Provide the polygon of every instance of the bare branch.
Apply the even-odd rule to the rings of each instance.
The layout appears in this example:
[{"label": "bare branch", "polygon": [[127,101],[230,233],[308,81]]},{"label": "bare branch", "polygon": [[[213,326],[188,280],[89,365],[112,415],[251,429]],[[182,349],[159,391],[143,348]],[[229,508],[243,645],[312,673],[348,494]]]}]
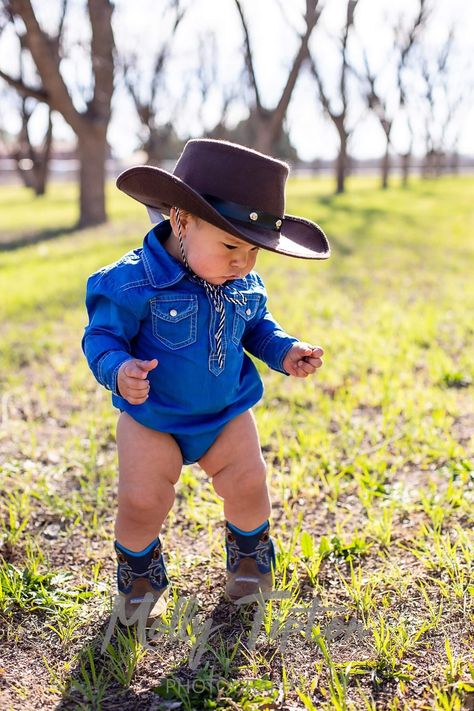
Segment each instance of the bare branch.
[{"label": "bare branch", "polygon": [[347,98],[346,81],[348,66],[349,66],[347,58],[347,47],[350,30],[354,22],[354,15],[358,0],[348,0],[346,12],[346,21],[341,40],[342,58],[342,66],[340,78],[340,94],[343,105],[343,113],[346,114],[347,108]]},{"label": "bare branch", "polygon": [[403,30],[401,17],[395,30],[395,38],[396,44],[399,48],[399,59],[397,69],[397,82],[399,93],[401,106],[405,106],[406,102],[406,89],[404,79],[404,73],[409,57],[419,40],[420,33],[423,31],[429,18],[430,12],[427,6],[426,0],[419,0],[419,10],[407,32]]},{"label": "bare branch", "polygon": [[257,111],[260,112],[264,110],[262,106],[254,68],[253,57],[250,41],[248,26],[243,11],[240,0],[235,0],[235,2],[241,21],[244,34],[245,54],[245,60],[250,81],[254,92]]},{"label": "bare branch", "polygon": [[447,64],[452,48],[455,36],[454,28],[452,27],[449,31],[446,41],[442,47],[437,60],[437,69],[440,74],[444,74],[447,69]]},{"label": "bare branch", "polygon": [[91,44],[91,55],[93,67],[94,83],[94,92],[92,100],[88,106],[88,113],[95,119],[99,117],[107,122],[110,118],[110,101],[104,101],[103,97],[112,96],[114,75],[113,52],[115,47],[111,21],[113,6],[109,0],[87,0],[92,31]]},{"label": "bare branch", "polygon": [[175,11],[175,17],[168,41],[163,46],[156,59],[153,74],[151,86],[150,105],[154,104],[159,85],[162,80],[164,64],[169,55],[172,41],[185,14],[185,10],[181,5],[179,0],[173,0],[172,5]]},{"label": "bare branch", "polygon": [[50,104],[52,108],[60,111],[75,131],[81,122],[81,116],[74,106],[66,86],[60,72],[59,65],[60,60],[58,52],[57,42],[44,32],[40,27],[31,4],[31,0],[7,0],[7,6],[12,15],[20,17],[26,27],[26,31],[21,40],[31,53],[41,78],[45,95],[41,100]]},{"label": "bare branch", "polygon": [[57,33],[57,39],[61,38],[63,30],[66,13],[67,12],[68,0],[62,0],[62,5],[60,18]]},{"label": "bare branch", "polygon": [[304,17],[305,21],[305,31],[301,38],[300,46],[294,60],[285,86],[275,111],[276,115],[276,120],[282,120],[286,113],[302,64],[309,56],[308,46],[311,35],[321,15],[321,9],[318,9],[319,0],[306,0],[306,9]]},{"label": "bare branch", "polygon": [[358,0],[348,0],[345,25],[340,39],[341,53],[342,58],[339,85],[339,94],[342,104],[342,112],[339,114],[332,110],[330,100],[324,89],[321,74],[313,57],[310,57],[310,66],[312,74],[316,81],[318,88],[319,96],[324,109],[334,123],[336,123],[342,119],[344,121],[347,111],[346,75],[348,71],[357,71],[351,68],[347,59],[347,47],[349,35],[354,22],[354,16],[355,10]]},{"label": "bare branch", "polygon": [[0,71],[0,78],[7,82],[10,86],[18,91],[22,96],[35,98],[39,101],[49,103],[49,95],[42,89],[32,87],[26,84],[20,79],[15,79],[1,70]]},{"label": "bare branch", "polygon": [[311,72],[316,81],[318,88],[319,97],[322,104],[323,108],[329,116],[334,122],[335,119],[335,114],[331,111],[330,102],[328,96],[325,92],[320,72],[317,67],[316,63],[313,57],[311,55],[310,60],[310,66]]},{"label": "bare branch", "polygon": [[398,33],[398,42],[401,48],[400,51],[400,60],[399,64],[402,68],[406,63],[407,58],[425,25],[426,25],[429,15],[426,0],[419,0],[419,10],[417,15],[414,19],[413,23],[405,38],[403,38],[401,28]]},{"label": "bare branch", "polygon": [[275,0],[278,6],[284,21],[287,26],[291,28],[294,32],[296,35],[297,33],[297,29],[292,24],[290,20],[286,11],[286,6],[283,0]]}]

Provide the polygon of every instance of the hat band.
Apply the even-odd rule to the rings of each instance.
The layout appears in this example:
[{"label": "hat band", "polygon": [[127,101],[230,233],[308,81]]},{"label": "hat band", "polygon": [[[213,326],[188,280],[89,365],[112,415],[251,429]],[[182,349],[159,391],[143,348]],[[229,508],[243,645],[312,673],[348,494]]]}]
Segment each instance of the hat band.
[{"label": "hat band", "polygon": [[269,213],[254,209],[253,208],[229,201],[223,200],[217,197],[207,194],[202,194],[202,196],[212,207],[224,217],[236,220],[253,225],[257,225],[274,231],[279,232],[282,225],[283,218]]}]

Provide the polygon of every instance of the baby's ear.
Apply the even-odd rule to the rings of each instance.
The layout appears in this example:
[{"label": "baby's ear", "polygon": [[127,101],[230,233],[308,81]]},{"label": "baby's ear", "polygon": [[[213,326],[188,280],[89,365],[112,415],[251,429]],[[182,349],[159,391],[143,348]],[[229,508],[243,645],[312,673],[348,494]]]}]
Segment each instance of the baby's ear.
[{"label": "baby's ear", "polygon": [[182,209],[180,209],[180,216],[181,222],[183,226],[188,224],[189,222],[193,222],[197,224],[198,224],[200,220],[197,216],[192,213],[189,212]]},{"label": "baby's ear", "polygon": [[[176,207],[171,207],[169,213],[170,221],[173,233],[176,235],[178,234],[177,213]],[[180,222],[183,229],[186,227],[187,221],[186,213],[180,209],[179,212]]]}]

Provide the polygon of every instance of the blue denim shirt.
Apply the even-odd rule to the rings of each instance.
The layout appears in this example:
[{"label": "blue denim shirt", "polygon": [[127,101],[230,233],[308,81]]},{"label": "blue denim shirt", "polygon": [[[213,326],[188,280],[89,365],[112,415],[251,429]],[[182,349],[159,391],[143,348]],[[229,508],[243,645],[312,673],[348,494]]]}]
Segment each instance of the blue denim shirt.
[{"label": "blue denim shirt", "polygon": [[[100,269],[89,277],[87,284],[86,303],[89,319],[81,344],[91,370],[98,382],[111,391],[113,405],[127,412],[144,425],[161,431],[175,433],[199,433],[222,425],[256,403],[263,395],[263,386],[256,367],[244,350],[262,360],[272,368],[285,374],[282,364],[287,352],[298,339],[289,336],[272,317],[266,307],[267,295],[263,282],[255,271],[231,284],[245,300],[243,306],[225,301],[226,317],[222,343],[224,355],[223,368],[219,367],[215,339],[218,318],[214,308],[202,286],[193,281],[182,264],[168,253],[162,244],[170,234],[170,224],[167,220],[152,229],[145,237],[143,247],[132,250],[114,263]],[[148,373],[150,388],[148,399],[140,405],[132,405],[121,396],[117,388],[117,376],[120,365],[131,358],[158,359],[158,366]]]}]

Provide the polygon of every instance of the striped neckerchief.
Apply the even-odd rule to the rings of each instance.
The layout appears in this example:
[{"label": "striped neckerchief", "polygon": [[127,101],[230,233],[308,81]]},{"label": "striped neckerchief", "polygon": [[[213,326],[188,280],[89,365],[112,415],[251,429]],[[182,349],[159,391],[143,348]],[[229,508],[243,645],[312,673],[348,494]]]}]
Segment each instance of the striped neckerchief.
[{"label": "striped neckerchief", "polygon": [[222,337],[225,325],[225,307],[224,300],[234,304],[238,304],[244,306],[246,302],[245,298],[235,289],[230,290],[230,286],[218,285],[214,285],[203,279],[194,273],[187,260],[182,239],[182,232],[179,208],[176,207],[176,219],[178,230],[178,239],[183,262],[192,279],[201,285],[205,290],[219,317],[219,323],[215,335],[217,356],[220,369],[224,367],[224,357],[222,345]]}]

